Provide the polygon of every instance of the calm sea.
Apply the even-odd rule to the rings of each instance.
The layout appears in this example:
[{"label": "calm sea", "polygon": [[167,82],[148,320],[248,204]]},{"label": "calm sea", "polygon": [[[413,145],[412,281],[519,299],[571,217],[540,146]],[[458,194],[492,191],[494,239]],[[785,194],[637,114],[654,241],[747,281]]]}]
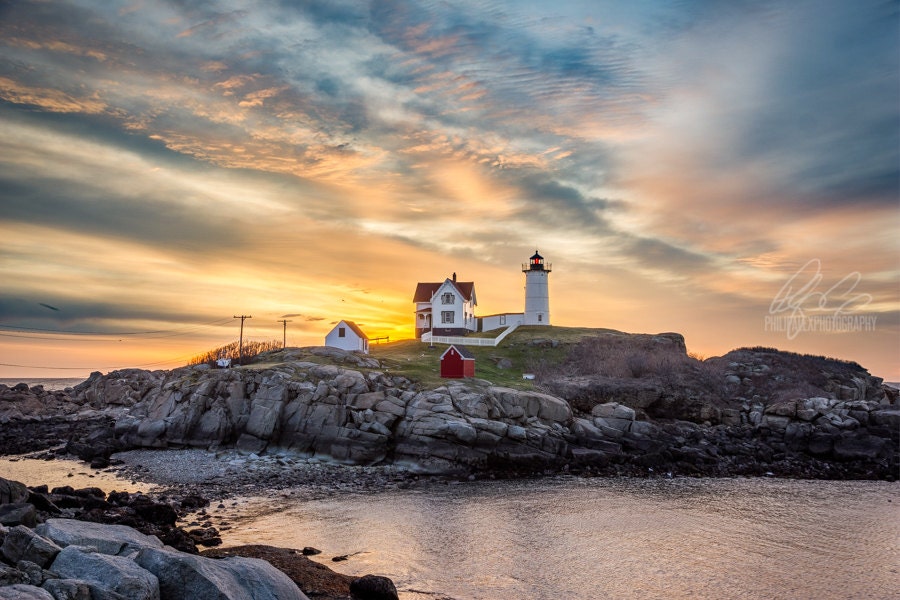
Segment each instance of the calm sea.
[{"label": "calm sea", "polygon": [[[900,484],[881,482],[841,482],[758,479],[589,479],[564,478],[532,481],[480,482],[369,494],[298,503],[286,498],[256,499],[229,510],[233,529],[223,533],[227,545],[258,543],[297,548],[311,545],[323,550],[320,560],[338,571],[354,575],[376,573],[392,577],[405,600],[443,593],[456,599],[655,599],[692,598],[795,599],[900,598]],[[346,562],[332,563],[331,556],[356,553]]]},{"label": "calm sea", "polygon": [[73,387],[86,379],[84,378],[0,378],[0,383],[11,387],[19,383],[26,383],[30,387],[36,385],[43,385],[45,390],[63,390],[68,387]]}]

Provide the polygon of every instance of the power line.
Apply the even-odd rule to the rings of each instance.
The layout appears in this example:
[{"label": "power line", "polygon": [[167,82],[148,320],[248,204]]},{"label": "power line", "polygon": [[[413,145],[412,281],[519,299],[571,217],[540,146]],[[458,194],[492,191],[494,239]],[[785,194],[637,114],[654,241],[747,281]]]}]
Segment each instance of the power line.
[{"label": "power line", "polygon": [[238,316],[234,316],[233,319],[240,319],[241,321],[240,327],[239,350],[239,364],[243,365],[242,343],[244,323],[245,319],[253,318],[251,315],[242,315]]},{"label": "power line", "polygon": [[288,322],[292,322],[291,320],[283,319],[276,322],[284,323],[282,324],[284,325],[283,332],[283,349],[286,348],[286,326]]}]

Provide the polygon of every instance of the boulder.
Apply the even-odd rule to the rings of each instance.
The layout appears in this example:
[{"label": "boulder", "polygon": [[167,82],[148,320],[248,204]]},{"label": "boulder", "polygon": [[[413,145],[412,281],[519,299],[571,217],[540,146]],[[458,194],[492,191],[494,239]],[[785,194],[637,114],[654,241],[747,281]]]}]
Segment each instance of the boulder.
[{"label": "boulder", "polygon": [[242,600],[246,599],[261,600],[309,600],[286,575],[263,560],[239,557],[231,557],[220,560],[182,553],[168,548],[147,548],[141,550],[134,559],[138,565],[157,576],[162,597],[168,600]]},{"label": "boulder", "polygon": [[26,503],[16,503],[0,505],[0,524],[8,526],[23,525],[30,527],[36,526],[37,514],[34,504]]},{"label": "boulder", "polygon": [[45,574],[50,574],[37,564],[27,560],[21,560],[17,563],[16,567],[19,571],[23,572],[27,578],[26,583],[30,583],[31,585],[40,586],[43,582],[45,578]]},{"label": "boulder", "polygon": [[106,591],[112,592],[130,600],[160,600],[160,586],[156,576],[144,569],[128,558],[92,552],[91,549],[79,546],[68,546],[61,551],[51,565],[51,570],[64,579],[77,579],[87,582],[94,597],[102,595]]},{"label": "boulder", "polygon": [[840,460],[856,460],[873,461],[889,453],[892,445],[890,440],[869,435],[863,432],[844,432],[834,440],[834,457]]},{"label": "boulder", "polygon": [[546,394],[521,391],[497,386],[492,388],[489,392],[493,398],[499,401],[500,405],[507,416],[511,418],[530,417],[535,416],[545,421],[550,422],[568,423],[572,417],[572,411],[568,403],[560,398]]},{"label": "boulder", "polygon": [[16,584],[14,585],[0,588],[0,597],[3,600],[54,600],[54,597],[47,591],[38,587],[26,584]]},{"label": "boulder", "polygon": [[0,478],[0,504],[10,504],[26,502],[28,500],[30,493],[27,487],[23,484],[19,482]]},{"label": "boulder", "polygon": [[627,406],[614,402],[595,405],[591,412],[592,416],[607,419],[612,418],[633,421],[636,417],[635,410]]},{"label": "boulder", "polygon": [[796,417],[797,411],[797,402],[792,400],[793,401],[788,401],[772,404],[766,407],[764,411],[764,415],[772,415],[792,418]]},{"label": "boulder", "polygon": [[19,525],[10,529],[0,547],[0,554],[11,564],[16,564],[22,560],[30,561],[44,568],[52,562],[61,549],[58,545],[42,537],[24,525]]},{"label": "boulder", "polygon": [[0,589],[3,589],[3,587],[18,584],[29,583],[27,574],[15,568],[0,562]]},{"label": "boulder", "polygon": [[96,548],[98,552],[111,555],[130,555],[143,548],[162,548],[163,544],[158,538],[143,534],[130,527],[123,525],[108,525],[90,522],[53,518],[35,528],[35,532],[61,546],[77,545]]},{"label": "boulder", "polygon": [[392,580],[386,577],[374,575],[366,575],[350,582],[350,591],[354,600],[399,600],[398,592]]},{"label": "boulder", "polygon": [[871,412],[869,418],[871,422],[879,426],[887,427],[896,432],[900,430],[900,409],[885,409]]},{"label": "boulder", "polygon": [[65,579],[48,579],[41,587],[48,592],[57,600],[92,600],[91,587],[89,583],[83,580]]}]

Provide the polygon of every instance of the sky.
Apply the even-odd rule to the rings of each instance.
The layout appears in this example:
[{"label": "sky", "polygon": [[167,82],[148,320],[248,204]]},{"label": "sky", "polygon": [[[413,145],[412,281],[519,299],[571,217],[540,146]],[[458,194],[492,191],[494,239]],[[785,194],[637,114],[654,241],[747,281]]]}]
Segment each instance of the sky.
[{"label": "sky", "polygon": [[743,346],[766,346],[857,361],[877,377],[900,380],[900,2],[877,0],[724,1],[720,0],[460,1],[37,1],[0,1],[0,377],[78,377],[122,367],[167,368],[238,338],[242,314],[245,340],[283,340],[293,346],[320,345],[338,319],[354,320],[372,337],[412,338],[415,283],[457,277],[475,283],[479,315],[523,311],[523,264],[537,248],[551,265],[550,298],[553,325],[610,328],[634,333],[681,332],[690,351],[709,358]]}]

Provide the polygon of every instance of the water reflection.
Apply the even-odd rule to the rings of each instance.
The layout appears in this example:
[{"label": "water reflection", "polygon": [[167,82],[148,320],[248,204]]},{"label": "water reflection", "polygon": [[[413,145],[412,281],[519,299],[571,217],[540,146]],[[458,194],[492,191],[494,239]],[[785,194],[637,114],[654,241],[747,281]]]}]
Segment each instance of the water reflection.
[{"label": "water reflection", "polygon": [[[524,598],[805,598],[892,597],[898,583],[900,524],[896,498],[900,485],[880,482],[840,482],[745,479],[702,480],[570,479],[530,481],[484,482],[336,498],[300,503],[281,500],[273,513],[272,500],[259,499],[241,505],[236,527],[227,534],[226,543],[264,543],[289,547],[318,546],[329,565],[349,574],[380,573],[392,577],[401,589],[429,590],[467,599]],[[336,566],[329,556],[366,551]]]}]

